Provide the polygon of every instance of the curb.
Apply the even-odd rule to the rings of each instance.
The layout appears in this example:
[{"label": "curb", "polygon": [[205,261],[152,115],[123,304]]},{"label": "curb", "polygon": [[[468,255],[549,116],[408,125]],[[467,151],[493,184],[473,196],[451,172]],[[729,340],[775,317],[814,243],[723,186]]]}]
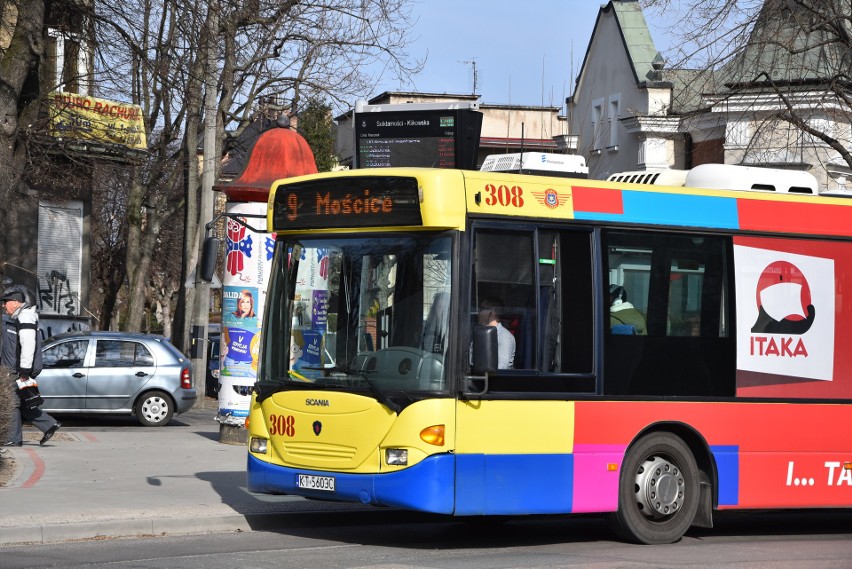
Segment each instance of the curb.
[{"label": "curb", "polygon": [[19,545],[38,543],[42,544],[66,541],[147,536],[181,535],[204,533],[240,531],[252,531],[253,522],[260,526],[266,525],[262,520],[279,514],[253,514],[248,516],[239,514],[225,514],[214,516],[175,518],[154,518],[123,520],[107,520],[91,522],[52,524],[6,528],[0,529],[0,546]]},{"label": "curb", "polygon": [[[204,516],[162,517],[131,519],[112,519],[93,522],[65,522],[33,526],[0,528],[0,547],[33,544],[43,544],[69,541],[158,536],[175,536],[212,533],[265,531],[279,531],[286,528],[307,527],[326,527],[336,524],[358,524],[362,525],[399,523],[401,516],[406,519],[413,513],[403,510],[348,504],[321,503],[294,510],[280,510],[242,514],[216,514]],[[418,514],[421,519],[445,521],[449,518],[445,514]]]}]

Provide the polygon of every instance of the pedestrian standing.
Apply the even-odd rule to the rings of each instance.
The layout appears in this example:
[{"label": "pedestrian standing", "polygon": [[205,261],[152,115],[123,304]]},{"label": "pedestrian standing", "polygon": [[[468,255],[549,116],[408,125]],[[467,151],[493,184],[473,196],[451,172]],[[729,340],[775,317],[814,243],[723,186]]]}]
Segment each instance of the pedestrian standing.
[{"label": "pedestrian standing", "polygon": [[[34,380],[42,370],[41,340],[38,328],[38,316],[32,299],[25,287],[15,285],[7,287],[0,298],[4,311],[2,337],[2,346],[0,346],[0,381],[15,382],[16,386]],[[39,445],[44,445],[62,425],[38,406],[31,408],[23,404],[20,397],[16,396],[12,405],[17,409],[13,414],[9,440],[2,446],[21,446],[23,442],[22,429],[22,422],[28,422],[43,432]]]}]

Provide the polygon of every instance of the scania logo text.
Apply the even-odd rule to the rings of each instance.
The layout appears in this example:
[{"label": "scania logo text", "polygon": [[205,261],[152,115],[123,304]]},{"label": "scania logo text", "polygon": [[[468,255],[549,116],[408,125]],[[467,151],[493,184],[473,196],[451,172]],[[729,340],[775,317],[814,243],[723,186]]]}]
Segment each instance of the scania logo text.
[{"label": "scania logo text", "polygon": [[330,402],[326,399],[321,399],[307,398],[305,401],[306,406],[317,406],[330,407]]}]

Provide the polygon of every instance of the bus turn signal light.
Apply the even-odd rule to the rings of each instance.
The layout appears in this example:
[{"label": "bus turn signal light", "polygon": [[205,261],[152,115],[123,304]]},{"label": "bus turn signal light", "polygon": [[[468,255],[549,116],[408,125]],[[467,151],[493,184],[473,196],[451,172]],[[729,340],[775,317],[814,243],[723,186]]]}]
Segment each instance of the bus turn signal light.
[{"label": "bus turn signal light", "polygon": [[437,446],[444,446],[445,429],[445,425],[435,425],[423,429],[420,433],[420,439],[429,444]]}]

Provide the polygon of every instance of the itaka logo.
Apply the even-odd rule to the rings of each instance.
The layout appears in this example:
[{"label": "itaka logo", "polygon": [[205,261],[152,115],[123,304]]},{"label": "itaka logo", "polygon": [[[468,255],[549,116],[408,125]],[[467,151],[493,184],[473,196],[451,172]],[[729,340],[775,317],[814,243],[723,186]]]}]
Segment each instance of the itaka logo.
[{"label": "itaka logo", "polygon": [[810,286],[802,271],[795,265],[786,261],[775,261],[765,268],[758,279],[756,289],[756,297],[758,316],[751,330],[752,333],[787,334],[801,335],[807,332],[815,321],[815,308],[812,302]]}]

